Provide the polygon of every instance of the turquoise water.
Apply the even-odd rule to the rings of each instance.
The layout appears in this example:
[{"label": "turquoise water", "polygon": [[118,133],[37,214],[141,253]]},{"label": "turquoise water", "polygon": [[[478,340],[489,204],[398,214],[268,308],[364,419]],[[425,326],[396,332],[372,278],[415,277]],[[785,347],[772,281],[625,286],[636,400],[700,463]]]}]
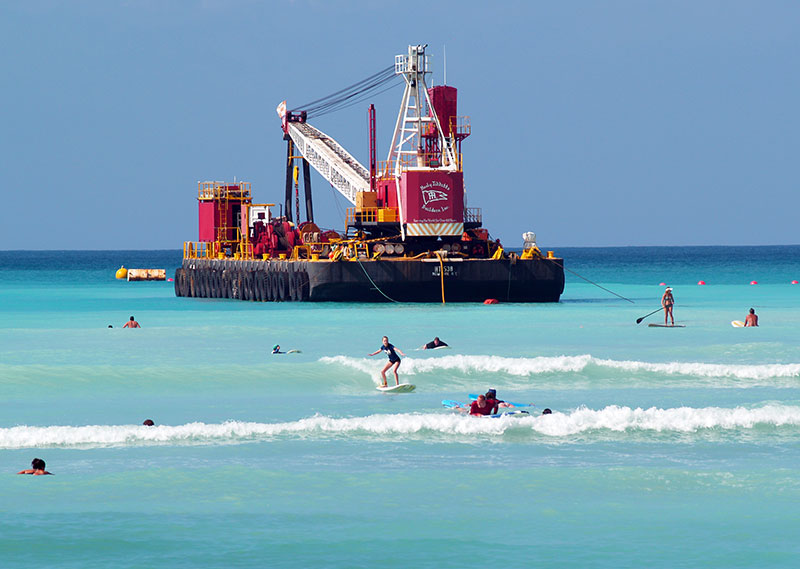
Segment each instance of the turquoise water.
[{"label": "turquoise water", "polygon": [[[0,518],[0,566],[117,567],[460,567],[466,564],[543,564],[562,567],[792,567],[798,557],[800,470],[800,302],[800,246],[788,247],[559,249],[571,270],[635,302],[629,303],[569,273],[562,303],[546,305],[320,305],[175,298],[171,283],[126,283],[112,278],[118,266],[176,268],[179,252],[0,252],[0,478],[4,490]],[[493,386],[505,399],[535,403],[530,417],[476,420],[442,408],[441,399],[458,399]],[[402,379],[418,385],[413,394],[387,395],[374,390],[385,357],[368,358],[384,333],[407,355],[400,369]],[[647,328],[664,317],[657,313],[637,326],[635,320],[658,307],[663,281],[675,288],[677,329]],[[45,459],[53,477],[16,476],[35,456]],[[762,320],[758,329],[732,329],[752,305]],[[454,348],[430,352],[414,350],[437,334]],[[268,351],[275,342],[303,353],[273,356]],[[141,330],[120,329],[131,314],[143,325]],[[140,426],[145,417],[155,420],[157,427]]]}]

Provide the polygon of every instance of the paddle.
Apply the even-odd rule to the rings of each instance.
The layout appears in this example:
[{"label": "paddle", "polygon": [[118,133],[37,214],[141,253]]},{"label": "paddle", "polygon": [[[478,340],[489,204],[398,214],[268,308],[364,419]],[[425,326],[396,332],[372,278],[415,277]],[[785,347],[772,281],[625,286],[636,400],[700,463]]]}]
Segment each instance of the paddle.
[{"label": "paddle", "polygon": [[663,307],[659,307],[661,308],[657,309],[650,313],[642,317],[641,317],[636,320],[636,324],[637,324],[641,323],[644,319],[654,314],[663,310]]}]

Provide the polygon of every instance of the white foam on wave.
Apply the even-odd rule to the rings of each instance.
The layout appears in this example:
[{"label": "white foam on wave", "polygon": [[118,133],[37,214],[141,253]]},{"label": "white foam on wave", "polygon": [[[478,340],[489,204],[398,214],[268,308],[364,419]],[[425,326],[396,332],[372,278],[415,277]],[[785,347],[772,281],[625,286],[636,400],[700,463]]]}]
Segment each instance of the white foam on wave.
[{"label": "white foam on wave", "polygon": [[684,407],[665,409],[653,407],[646,409],[612,405],[598,410],[582,407],[567,414],[555,413],[537,425],[538,432],[552,436],[566,436],[594,431],[605,430],[620,432],[645,431],[687,433],[710,429],[732,430],[737,429],[752,429],[758,426],[782,427],[787,426],[795,427],[800,426],[800,407],[776,404],[769,404],[755,408],[736,407],[732,408],[721,408],[717,407],[699,408]]},{"label": "white foam on wave", "polygon": [[497,438],[509,434],[522,439],[560,438],[606,432],[628,433],[646,437],[648,433],[689,433],[716,430],[726,431],[749,430],[759,427],[800,427],[800,406],[768,404],[755,408],[650,408],[646,409],[612,405],[598,410],[582,407],[569,412],[555,412],[550,415],[510,416],[498,418],[477,418],[449,412],[375,415],[360,417],[339,418],[320,415],[289,422],[273,423],[231,421],[218,424],[192,423],[175,426],[101,425],[79,426],[19,426],[0,429],[0,449],[61,447],[84,448],[162,445],[183,446],[221,444],[239,444],[277,439],[307,439],[354,438],[390,440],[415,439],[446,442],[463,441],[472,442],[477,437]]},{"label": "white foam on wave", "polygon": [[[401,366],[403,374],[413,375],[443,371],[455,371],[465,375],[485,373],[502,373],[512,376],[531,376],[558,373],[579,373],[595,367],[634,373],[640,372],[708,378],[726,378],[760,380],[775,378],[800,378],[800,364],[719,364],[695,362],[678,362],[656,363],[637,361],[602,359],[586,354],[575,356],[547,356],[528,358],[519,358],[485,355],[454,355],[426,358],[405,358]],[[322,357],[319,362],[345,366],[373,376],[377,374],[375,362],[367,359],[344,356]]]},{"label": "white foam on wave", "polygon": [[[457,371],[464,374],[477,373],[503,373],[516,376],[526,376],[534,374],[554,372],[577,372],[585,369],[592,359],[590,355],[523,358],[514,358],[498,356],[462,355],[450,355],[441,357],[421,358],[403,358],[401,367],[404,374],[412,375],[447,370]],[[374,361],[345,356],[321,357],[320,362],[341,365],[371,374],[375,374],[376,366]]]},{"label": "white foam on wave", "polygon": [[800,364],[764,364],[758,365],[736,364],[721,364],[682,362],[654,363],[635,361],[621,361],[598,359],[593,359],[594,363],[599,366],[632,372],[641,371],[674,375],[685,375],[699,377],[723,377],[741,379],[751,379],[760,380],[772,378],[783,378],[800,377]]}]

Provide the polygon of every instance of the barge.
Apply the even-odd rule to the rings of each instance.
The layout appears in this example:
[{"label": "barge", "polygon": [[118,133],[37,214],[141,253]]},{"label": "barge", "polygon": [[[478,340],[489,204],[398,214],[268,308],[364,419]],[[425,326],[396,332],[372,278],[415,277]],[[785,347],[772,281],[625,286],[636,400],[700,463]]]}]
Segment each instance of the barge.
[{"label": "barge", "polygon": [[[285,195],[277,216],[274,203],[253,203],[249,182],[199,182],[198,187],[199,238],[184,243],[182,265],[175,273],[175,294],[182,297],[223,298],[255,301],[430,302],[479,302],[489,299],[514,302],[557,302],[564,289],[564,262],[551,251],[542,254],[531,231],[524,234],[521,252],[506,252],[483,226],[481,209],[466,207],[461,144],[472,133],[468,118],[457,115],[457,90],[451,86],[426,86],[429,65],[424,46],[417,45],[395,58],[394,65],[349,88],[309,105],[290,111],[284,101],[277,108],[287,146]],[[366,168],[332,138],[307,122],[320,108],[328,108],[383,85],[400,75],[406,86],[386,162],[376,161],[374,105],[369,107],[370,165]],[[311,166],[350,202],[343,231],[321,229],[314,221],[310,176]],[[302,168],[306,220],[300,222],[300,172]]]}]

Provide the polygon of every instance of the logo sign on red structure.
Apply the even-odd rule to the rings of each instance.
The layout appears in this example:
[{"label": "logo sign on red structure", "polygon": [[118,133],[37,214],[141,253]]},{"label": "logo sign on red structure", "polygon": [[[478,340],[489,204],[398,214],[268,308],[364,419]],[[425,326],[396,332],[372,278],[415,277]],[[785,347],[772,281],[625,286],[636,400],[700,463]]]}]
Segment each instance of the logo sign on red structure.
[{"label": "logo sign on red structure", "polygon": [[463,222],[463,174],[459,172],[435,171],[407,171],[402,173],[401,182],[401,194],[404,220],[408,223],[420,223]]}]

